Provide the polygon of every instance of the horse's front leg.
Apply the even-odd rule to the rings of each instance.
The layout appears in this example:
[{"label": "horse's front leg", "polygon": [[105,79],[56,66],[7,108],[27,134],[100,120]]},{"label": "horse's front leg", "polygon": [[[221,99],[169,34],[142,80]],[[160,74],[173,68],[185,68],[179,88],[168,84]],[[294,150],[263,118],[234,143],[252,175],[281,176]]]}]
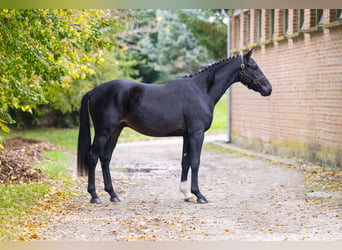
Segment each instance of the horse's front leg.
[{"label": "horse's front leg", "polygon": [[197,202],[203,204],[208,202],[207,200],[201,193],[198,186],[198,173],[199,169],[202,146],[204,138],[204,133],[203,131],[199,131],[190,136],[190,147],[191,167],[191,191],[197,198]]},{"label": "horse's front leg", "polygon": [[180,190],[184,195],[185,198],[183,199],[186,201],[191,201],[192,199],[192,195],[190,192],[187,181],[189,168],[190,168],[190,151],[189,153],[190,145],[189,136],[184,136],[183,138],[183,142],[182,161],[182,168],[181,177]]}]

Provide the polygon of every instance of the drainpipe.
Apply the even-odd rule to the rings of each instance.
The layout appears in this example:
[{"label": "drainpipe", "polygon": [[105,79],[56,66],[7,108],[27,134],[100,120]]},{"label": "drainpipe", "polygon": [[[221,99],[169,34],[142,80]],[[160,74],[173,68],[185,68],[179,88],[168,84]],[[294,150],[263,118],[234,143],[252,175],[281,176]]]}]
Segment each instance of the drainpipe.
[{"label": "drainpipe", "polygon": [[[225,142],[230,143],[231,141],[231,98],[231,87],[229,87],[226,93],[227,93],[227,136],[227,141]],[[223,23],[226,24],[227,28],[227,58],[231,57],[230,56],[231,44],[231,19],[229,14],[223,9],[221,11],[223,16],[224,16],[226,20],[227,21]]]}]

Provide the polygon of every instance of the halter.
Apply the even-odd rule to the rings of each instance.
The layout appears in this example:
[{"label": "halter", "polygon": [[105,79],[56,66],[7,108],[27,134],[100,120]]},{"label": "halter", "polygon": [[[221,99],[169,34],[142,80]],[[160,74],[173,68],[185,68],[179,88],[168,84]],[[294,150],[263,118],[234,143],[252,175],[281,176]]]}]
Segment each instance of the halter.
[{"label": "halter", "polygon": [[248,75],[246,71],[245,70],[245,65],[243,59],[243,52],[241,55],[241,61],[242,61],[240,66],[241,70],[240,75],[240,80],[242,80],[244,76],[245,76],[251,80],[252,80],[252,83],[256,85],[260,84],[260,81],[264,79],[265,78],[267,78],[264,75],[260,78],[253,78],[252,76]]},{"label": "halter", "polygon": [[243,69],[245,68],[245,65],[243,59],[243,52],[241,55],[241,67],[240,65],[241,69]]}]

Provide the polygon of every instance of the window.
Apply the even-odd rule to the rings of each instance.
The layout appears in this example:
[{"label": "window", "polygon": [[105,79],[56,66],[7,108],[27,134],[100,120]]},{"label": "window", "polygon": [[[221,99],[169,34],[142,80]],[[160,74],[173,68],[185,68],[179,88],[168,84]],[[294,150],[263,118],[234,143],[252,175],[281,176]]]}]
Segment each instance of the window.
[{"label": "window", "polygon": [[303,30],[304,18],[304,9],[299,9],[298,12],[298,30],[299,32],[302,28]]},{"label": "window", "polygon": [[336,9],[336,19],[341,19],[342,17],[342,9]]},{"label": "window", "polygon": [[251,41],[250,32],[250,12],[249,12],[247,13],[246,14],[246,29],[247,35],[246,40],[247,38],[247,43],[248,45]]},{"label": "window", "polygon": [[323,9],[316,9],[316,23],[314,24],[319,25],[323,24]]},{"label": "window", "polygon": [[240,15],[236,17],[236,41],[235,39],[236,46],[234,47],[238,47],[236,48],[240,47]]},{"label": "window", "polygon": [[284,10],[283,23],[283,34],[286,34],[288,30],[288,18],[289,14],[288,9],[286,9]]},{"label": "window", "polygon": [[255,40],[260,41],[261,37],[261,22],[262,14],[261,9],[257,9],[256,11],[257,25],[257,39]]},{"label": "window", "polygon": [[270,9],[269,12],[269,27],[270,27],[269,31],[269,35],[270,39],[272,39],[274,34],[274,15],[275,11],[274,9]]}]

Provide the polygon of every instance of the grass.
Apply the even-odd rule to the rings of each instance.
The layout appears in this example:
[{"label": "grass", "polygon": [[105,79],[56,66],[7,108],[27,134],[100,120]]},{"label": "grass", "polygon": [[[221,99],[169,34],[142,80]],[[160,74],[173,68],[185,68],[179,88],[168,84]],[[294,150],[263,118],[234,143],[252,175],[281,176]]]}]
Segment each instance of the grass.
[{"label": "grass", "polygon": [[[73,183],[71,177],[67,174],[67,170],[72,158],[71,154],[67,152],[53,151],[49,152],[44,152],[43,155],[51,160],[47,162],[35,165],[34,167],[41,169],[48,178],[53,178],[33,183],[25,184],[8,184],[0,185],[0,240],[25,240],[35,238],[37,235],[36,231],[41,219],[50,208],[51,203],[56,208],[58,202],[74,194],[72,193]],[[36,219],[31,219],[36,216]]]},{"label": "grass", "polygon": [[[13,131],[10,133],[3,136],[5,140],[15,137],[20,137],[42,141],[47,141],[53,144],[61,146],[73,152],[76,152],[77,148],[78,132],[78,128],[59,129],[55,128],[40,128],[36,129],[21,131]],[[119,140],[122,141],[128,141],[145,139],[150,138],[136,132],[129,128],[125,128],[121,134]],[[92,130],[92,137],[94,134]]]},{"label": "grass", "polygon": [[75,142],[77,141],[77,130],[75,129],[66,129],[46,128],[41,128],[37,129],[26,130],[22,131],[18,130],[13,130],[8,134],[3,134],[4,140],[6,140],[15,137],[20,137],[42,141],[49,141],[49,142],[54,144],[59,145],[68,149],[74,151],[76,150],[76,146]]},{"label": "grass", "polygon": [[68,177],[67,172],[69,164],[70,166],[71,158],[71,154],[66,152],[56,151],[50,151],[46,152],[43,152],[42,155],[47,158],[53,161],[51,161],[35,165],[35,167],[40,169],[49,177],[53,179],[64,180]]},{"label": "grass", "polygon": [[225,93],[216,105],[214,111],[214,116],[213,121],[211,127],[207,132],[210,133],[225,132],[227,129],[227,96]]},{"label": "grass", "polygon": [[213,143],[205,143],[203,147],[206,151],[207,150],[213,151],[220,154],[230,154],[236,157],[255,157],[246,153],[241,152],[237,150],[232,149],[223,147],[224,146],[217,145]]},{"label": "grass", "polygon": [[16,239],[18,235],[22,230],[20,226],[22,219],[31,209],[35,205],[41,200],[49,193],[50,187],[44,183],[33,183],[31,184],[23,184],[17,185],[13,184],[9,185],[1,185],[0,188],[0,225],[0,240],[11,240]]}]

